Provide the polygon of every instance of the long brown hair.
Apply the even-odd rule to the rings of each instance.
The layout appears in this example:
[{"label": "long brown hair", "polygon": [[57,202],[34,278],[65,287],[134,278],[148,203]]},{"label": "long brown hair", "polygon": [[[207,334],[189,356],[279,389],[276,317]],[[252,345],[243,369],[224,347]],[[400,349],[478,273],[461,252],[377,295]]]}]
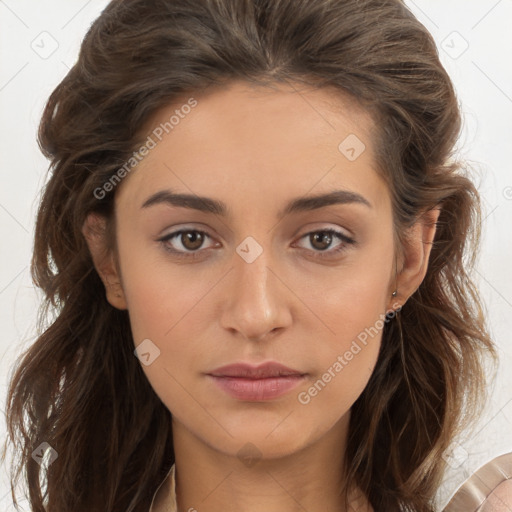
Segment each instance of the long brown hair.
[{"label": "long brown hair", "polygon": [[[282,82],[335,87],[366,109],[375,121],[374,145],[380,172],[386,177],[392,195],[395,232],[398,241],[424,210],[441,208],[426,278],[394,320],[384,327],[379,359],[367,387],[352,407],[346,464],[348,481],[357,484],[377,511],[430,511],[445,468],[442,455],[465,423],[477,415],[485,389],[482,357],[486,353],[496,357],[470,273],[478,249],[481,218],[478,191],[452,156],[461,121],[455,92],[429,32],[399,0],[113,0],[88,30],[75,65],[50,96],[42,116],[38,141],[51,166],[37,215],[32,270],[33,280],[47,298],[40,308],[39,339],[19,357],[8,391],[7,409],[8,435],[15,449],[16,462],[11,469],[14,482],[24,469],[32,512],[148,511],[152,495],[174,461],[170,414],[148,382],[135,355],[127,313],[109,305],[80,228],[89,212],[96,212],[112,220],[115,188],[99,200],[96,193],[129,159],[145,137],[140,128],[159,109],[182,97],[238,78],[258,85]],[[52,464],[39,464],[32,455],[45,442],[54,450]],[[115,232],[110,229],[110,240],[113,247]],[[45,476],[46,493],[39,481]]]}]

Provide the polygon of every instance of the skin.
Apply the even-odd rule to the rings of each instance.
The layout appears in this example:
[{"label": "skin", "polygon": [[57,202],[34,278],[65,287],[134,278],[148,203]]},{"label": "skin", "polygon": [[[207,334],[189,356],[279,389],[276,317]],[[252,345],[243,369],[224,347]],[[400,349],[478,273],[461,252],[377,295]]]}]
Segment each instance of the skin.
[{"label": "skin", "polygon": [[[173,440],[176,452],[177,502],[180,510],[235,511],[344,511],[339,496],[350,409],[367,384],[376,363],[381,340],[380,330],[308,404],[299,403],[298,394],[307,391],[343,355],[362,331],[378,324],[379,316],[404,304],[424,278],[439,211],[432,211],[411,228],[410,241],[399,258],[394,246],[391,202],[387,183],[376,173],[372,145],[372,118],[339,92],[279,84],[270,90],[234,81],[227,86],[193,96],[199,103],[117,187],[115,202],[117,254],[104,252],[103,219],[91,214],[82,228],[97,270],[103,280],[109,302],[116,308],[129,310],[135,346],[149,338],[161,354],[143,369],[150,384],[173,416]],[[204,374],[222,365],[243,361],[259,364],[272,359],[307,374],[299,387],[281,397],[264,402],[236,400],[214,385]],[[227,217],[161,204],[140,208],[150,195],[164,189],[222,200],[230,209]],[[350,190],[364,197],[372,207],[357,203],[337,204],[315,210],[278,216],[287,201],[308,195],[326,193],[336,189]],[[208,232],[202,244],[178,236],[166,243],[177,251],[203,253],[196,260],[175,258],[157,239],[183,228]],[[351,162],[337,147],[350,134],[355,134],[367,147],[358,158]],[[333,253],[343,242],[334,236],[328,245],[308,234],[332,228],[357,241],[338,254]],[[261,246],[263,252],[250,264],[235,251],[249,235]],[[180,104],[174,104],[159,111],[142,130],[146,133],[168,119]],[[236,454],[250,442],[258,456],[250,467]],[[351,510],[372,510],[353,490]],[[168,489],[163,488],[157,510],[165,510]]]}]

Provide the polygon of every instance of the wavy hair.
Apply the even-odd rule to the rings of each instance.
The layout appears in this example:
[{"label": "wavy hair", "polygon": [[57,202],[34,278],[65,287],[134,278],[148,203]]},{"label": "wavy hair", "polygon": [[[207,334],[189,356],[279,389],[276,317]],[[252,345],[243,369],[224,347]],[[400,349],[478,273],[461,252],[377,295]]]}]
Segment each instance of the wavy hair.
[{"label": "wavy hair", "polygon": [[[33,281],[46,295],[38,314],[38,339],[18,357],[9,384],[7,402],[8,441],[15,447],[10,486],[24,473],[32,512],[147,511],[156,488],[174,462],[170,413],[151,387],[136,357],[127,313],[110,306],[80,228],[88,214],[94,211],[108,219],[110,247],[115,247],[115,233],[112,225],[115,189],[99,200],[95,194],[132,155],[145,137],[140,128],[155,113],[183,96],[237,79],[260,85],[283,82],[336,88],[371,114],[375,125],[374,144],[380,174],[386,177],[392,197],[396,240],[403,244],[406,229],[431,208],[441,209],[426,278],[392,321],[385,326],[378,360],[368,385],[352,407],[346,455],[347,481],[358,484],[376,511],[432,512],[445,464],[442,456],[458,432],[478,415],[485,392],[484,355],[497,356],[484,319],[482,303],[470,274],[478,251],[481,226],[480,197],[474,184],[454,155],[462,119],[453,85],[441,63],[433,37],[400,0],[112,0],[88,29],[76,63],[48,98],[37,135],[40,148],[50,162],[48,180],[42,192],[37,216],[31,269]],[[38,464],[31,455],[47,442],[58,456],[49,465]]]}]

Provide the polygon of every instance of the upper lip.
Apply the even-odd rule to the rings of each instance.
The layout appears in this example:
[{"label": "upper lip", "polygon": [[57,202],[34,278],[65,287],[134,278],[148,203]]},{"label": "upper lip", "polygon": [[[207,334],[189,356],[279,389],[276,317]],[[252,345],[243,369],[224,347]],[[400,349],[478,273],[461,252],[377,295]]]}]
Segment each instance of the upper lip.
[{"label": "upper lip", "polygon": [[257,379],[282,377],[291,376],[300,376],[305,375],[304,373],[288,367],[276,362],[268,362],[257,366],[247,363],[236,363],[220,367],[210,372],[209,375],[220,377],[235,377],[251,379]]}]

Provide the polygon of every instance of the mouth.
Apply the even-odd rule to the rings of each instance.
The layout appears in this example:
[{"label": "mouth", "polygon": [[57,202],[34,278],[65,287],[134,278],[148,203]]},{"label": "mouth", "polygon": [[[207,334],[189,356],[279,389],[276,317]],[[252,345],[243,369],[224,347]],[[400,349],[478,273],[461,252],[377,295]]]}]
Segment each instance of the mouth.
[{"label": "mouth", "polygon": [[212,371],[209,375],[216,377],[227,377],[253,379],[260,379],[298,376],[305,375],[305,373],[290,368],[276,362],[269,362],[256,366],[246,363],[238,363],[224,366]]},{"label": "mouth", "polygon": [[241,363],[229,365],[218,368],[207,375],[220,389],[235,399],[247,401],[263,401],[277,398],[292,390],[305,380],[307,374],[274,362],[270,362],[255,366],[245,363]]}]

